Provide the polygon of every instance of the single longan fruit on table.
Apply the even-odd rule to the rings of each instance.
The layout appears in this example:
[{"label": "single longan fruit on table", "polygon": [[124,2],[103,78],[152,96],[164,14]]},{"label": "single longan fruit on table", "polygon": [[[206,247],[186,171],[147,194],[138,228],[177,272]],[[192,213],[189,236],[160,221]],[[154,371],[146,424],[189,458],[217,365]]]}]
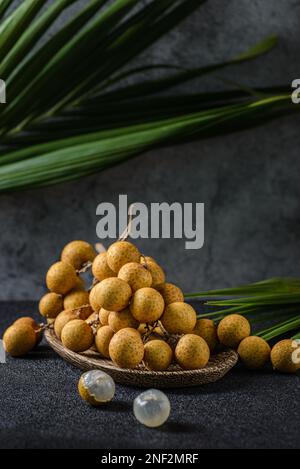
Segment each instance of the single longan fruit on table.
[{"label": "single longan fruit on table", "polygon": [[175,302],[167,305],[162,316],[161,321],[164,327],[169,333],[174,334],[184,334],[192,332],[196,324],[196,313],[193,307],[189,304],[181,302]]},{"label": "single longan fruit on table", "polygon": [[253,370],[263,368],[270,359],[270,355],[271,349],[267,342],[263,339],[259,337],[253,336],[249,336],[242,340],[238,348],[238,353],[241,360],[246,367]]},{"label": "single longan fruit on table", "polygon": [[116,277],[112,277],[104,280],[98,284],[93,287],[90,293],[90,303],[95,311],[99,311],[102,307],[103,308],[110,311],[120,311],[128,306],[132,293],[130,286],[124,281]]},{"label": "single longan fruit on table", "polygon": [[175,285],[170,283],[164,283],[157,286],[156,289],[160,292],[164,299],[166,305],[176,302],[184,302],[184,297],[183,293],[181,289]]},{"label": "single longan fruit on table", "polygon": [[59,313],[65,309],[63,306],[63,299],[61,295],[53,292],[52,292],[45,294],[41,299],[39,303],[39,310],[41,315],[47,318],[53,319],[57,317]]},{"label": "single longan fruit on table", "polygon": [[144,355],[144,346],[140,335],[138,331],[134,329],[130,328],[122,329],[115,334],[111,340],[109,346],[109,353],[110,357],[115,364],[122,368],[127,368],[131,369],[136,367],[142,362]]},{"label": "single longan fruit on table", "polygon": [[214,350],[218,342],[217,329],[213,321],[209,319],[201,319],[197,320],[196,325],[193,331],[193,334],[195,334],[203,338],[207,343],[209,347],[211,352]]},{"label": "single longan fruit on table", "polygon": [[88,305],[89,303],[89,292],[79,289],[80,290],[74,289],[76,290],[71,290],[64,298],[63,305],[63,309],[65,310],[70,309],[74,309],[84,305]]},{"label": "single longan fruit on table", "polygon": [[38,345],[41,341],[43,337],[43,332],[41,329],[41,327],[33,318],[29,317],[21,317],[14,322],[13,325],[20,325],[25,324],[31,326],[35,332],[36,336],[36,345]]},{"label": "single longan fruit on table", "polygon": [[175,355],[177,363],[184,369],[188,370],[204,368],[207,364],[209,360],[210,356],[210,351],[208,346],[204,339],[194,334],[186,334],[179,340],[176,346],[175,351]]},{"label": "single longan fruit on table", "polygon": [[46,278],[46,283],[49,290],[58,294],[64,295],[74,288],[77,282],[78,282],[76,272],[73,266],[67,263],[63,262],[57,262],[51,266],[47,273]]},{"label": "single longan fruit on table", "polygon": [[129,308],[125,308],[124,310],[117,312],[110,312],[109,316],[108,317],[108,325],[115,331],[113,332],[117,332],[122,329],[127,328],[134,328],[134,329],[138,328],[139,324],[139,322],[135,319],[131,313]]},{"label": "single longan fruit on table", "polygon": [[220,341],[224,346],[233,348],[237,348],[241,341],[246,337],[250,336],[251,331],[251,327],[249,321],[244,317],[240,315],[236,314],[231,314],[222,319],[219,324],[217,330],[218,337]]},{"label": "single longan fruit on table", "polygon": [[149,370],[158,371],[162,371],[167,370],[171,363],[173,358],[173,352],[171,347],[164,341],[160,339],[154,339],[147,342],[144,346],[144,361],[146,366]]},{"label": "single longan fruit on table", "polygon": [[273,346],[271,353],[271,361],[274,369],[282,373],[296,373],[300,368],[300,347],[298,343],[294,340],[290,339],[282,340]]},{"label": "single longan fruit on table", "polygon": [[62,330],[67,323],[72,320],[79,319],[85,320],[92,314],[92,310],[88,307],[83,307],[85,308],[80,308],[72,310],[67,310],[63,311],[59,314],[55,320],[54,325],[54,331],[56,335],[61,340],[61,336]]},{"label": "single longan fruit on table", "polygon": [[161,317],[163,313],[164,309],[164,302],[163,298],[160,293],[156,290],[152,288],[148,287],[137,290],[134,294],[130,306],[130,310],[134,318],[139,322],[149,323],[153,323]]},{"label": "single longan fruit on table", "polygon": [[144,266],[139,263],[135,262],[131,262],[122,266],[118,273],[118,277],[128,283],[132,290],[134,292],[139,289],[146,287],[150,287],[152,284],[152,277],[149,271]]},{"label": "single longan fruit on table", "polygon": [[94,341],[94,337],[92,329],[84,320],[79,319],[75,319],[70,321],[63,327],[61,335],[61,340],[64,346],[70,350],[77,352],[83,352],[89,349],[92,345]]},{"label": "single longan fruit on table", "polygon": [[111,340],[114,335],[114,331],[112,330],[110,326],[106,325],[99,328],[95,337],[95,344],[97,349],[100,354],[106,358],[110,358],[109,351],[109,345]]},{"label": "single longan fruit on table", "polygon": [[159,285],[165,283],[166,276],[163,270],[156,262],[152,260],[152,258],[147,257],[143,258],[142,256],[141,263],[141,264],[145,266],[148,271],[150,272],[152,279],[152,287],[155,288]]},{"label": "single longan fruit on table", "polygon": [[108,266],[107,261],[107,253],[105,252],[101,252],[103,253],[98,254],[96,258],[94,259],[92,267],[92,272],[94,277],[99,281],[101,281],[107,278],[114,277],[116,277],[117,274]]},{"label": "single longan fruit on table", "polygon": [[64,248],[61,255],[61,260],[72,265],[76,270],[80,270],[87,262],[92,262],[97,254],[93,246],[85,241],[80,240],[76,240],[67,244]]},{"label": "single longan fruit on table", "polygon": [[109,248],[107,252],[107,260],[108,266],[114,271],[112,272],[118,273],[122,266],[130,262],[139,262],[140,258],[140,253],[137,247],[131,243],[127,241],[119,241],[112,244]]},{"label": "single longan fruit on table", "polygon": [[14,357],[18,357],[26,355],[29,352],[36,346],[37,340],[37,334],[33,327],[29,324],[25,322],[20,322],[14,324],[7,329],[3,335],[3,339],[4,347],[7,353]]}]

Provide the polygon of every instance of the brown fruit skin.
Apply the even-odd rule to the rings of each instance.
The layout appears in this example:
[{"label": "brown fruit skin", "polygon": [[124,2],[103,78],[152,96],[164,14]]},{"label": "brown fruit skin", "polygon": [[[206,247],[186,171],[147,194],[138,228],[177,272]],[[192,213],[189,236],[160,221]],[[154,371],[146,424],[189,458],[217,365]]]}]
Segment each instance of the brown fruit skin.
[{"label": "brown fruit skin", "polygon": [[175,285],[170,283],[164,283],[162,284],[157,286],[156,289],[160,292],[164,299],[165,303],[166,306],[175,302],[184,302],[184,297],[183,293],[181,289]]},{"label": "brown fruit skin", "polygon": [[94,286],[90,293],[90,302],[94,310],[98,311],[102,308],[111,311],[120,311],[128,306],[132,293],[130,286],[125,282],[117,277],[113,277],[104,280],[98,284]]},{"label": "brown fruit skin", "polygon": [[278,371],[282,373],[296,373],[300,368],[300,363],[293,363],[292,357],[295,351],[300,357],[300,346],[296,347],[296,342],[291,339],[286,339],[281,341],[274,345],[271,352],[271,360],[273,367],[273,369]]},{"label": "brown fruit skin", "polygon": [[97,349],[100,354],[106,358],[110,359],[109,350],[109,346],[110,342],[114,335],[114,332],[108,325],[100,327],[97,331],[97,333],[95,339],[95,344]]},{"label": "brown fruit skin", "polygon": [[130,369],[134,368],[142,362],[144,355],[144,346],[140,334],[134,329],[130,328],[126,328],[122,329],[115,334],[111,340],[109,346],[109,353],[110,357],[115,364],[122,368],[126,368]]},{"label": "brown fruit skin", "polygon": [[107,252],[107,263],[109,267],[114,271],[112,272],[118,273],[122,266],[130,262],[139,262],[140,257],[140,253],[136,246],[131,243],[127,241],[119,241],[112,244],[109,248]]},{"label": "brown fruit skin", "polygon": [[155,288],[160,285],[165,283],[166,276],[162,268],[154,261],[149,257],[143,258],[142,256],[141,260],[141,264],[145,266],[150,273],[152,278],[152,287]]},{"label": "brown fruit skin", "polygon": [[92,262],[97,255],[95,250],[92,245],[84,241],[80,240],[76,240],[67,244],[64,248],[61,255],[61,260],[72,265],[76,270],[80,270],[86,262]]},{"label": "brown fruit skin", "polygon": [[43,337],[43,332],[41,329],[41,327],[33,318],[29,317],[21,317],[14,322],[13,325],[19,325],[24,324],[28,325],[34,329],[36,336],[36,346],[42,341]]},{"label": "brown fruit skin", "polygon": [[77,282],[78,282],[76,272],[73,266],[67,263],[63,262],[57,262],[51,266],[47,273],[46,278],[46,283],[49,290],[58,294],[64,295],[74,288]]},{"label": "brown fruit skin", "polygon": [[67,309],[63,307],[63,300],[62,296],[56,293],[52,292],[48,293],[42,297],[39,303],[39,311],[41,315],[47,318],[53,319],[57,317],[59,313],[65,309]]},{"label": "brown fruit skin", "polygon": [[27,323],[20,323],[14,324],[8,328],[5,332],[3,336],[3,340],[5,351],[13,357],[18,357],[26,355],[29,352],[35,347],[37,342],[37,338],[36,333],[32,326]]},{"label": "brown fruit skin", "polygon": [[219,324],[217,330],[218,337],[222,345],[233,348],[237,348],[241,341],[246,337],[250,336],[251,332],[251,327],[248,320],[244,317],[240,315],[236,314],[231,314],[222,319]]},{"label": "brown fruit skin", "polygon": [[186,334],[179,340],[175,349],[175,355],[177,363],[184,369],[188,370],[204,368],[207,364],[209,360],[210,356],[210,351],[208,346],[204,339],[194,334]]},{"label": "brown fruit skin", "polygon": [[118,277],[128,283],[134,293],[136,290],[146,287],[150,287],[152,284],[152,277],[150,273],[144,266],[139,263],[135,262],[130,262],[121,267],[118,274]]},{"label": "brown fruit skin", "polygon": [[118,275],[112,270],[111,270],[107,263],[107,253],[105,252],[101,252],[103,253],[98,254],[96,258],[94,259],[92,267],[92,272],[94,277],[99,281],[101,281],[107,278],[115,277]]},{"label": "brown fruit skin", "polygon": [[139,324],[139,323],[132,315],[129,308],[125,308],[125,309],[119,312],[110,312],[109,316],[108,317],[108,325],[115,331],[113,332],[117,332],[122,329],[127,328],[134,328],[134,329],[138,328]]},{"label": "brown fruit skin", "polygon": [[249,369],[254,370],[263,368],[270,359],[270,355],[271,349],[267,342],[263,339],[259,337],[253,336],[249,336],[242,340],[238,348],[238,353],[241,360],[245,366]]},{"label": "brown fruit skin", "polygon": [[161,321],[164,327],[169,333],[174,334],[184,334],[192,332],[196,324],[196,313],[193,307],[187,303],[179,302],[168,304],[162,316]]},{"label": "brown fruit skin", "polygon": [[205,340],[209,347],[211,352],[215,349],[218,343],[217,329],[213,321],[208,319],[201,319],[197,320],[196,325],[193,331],[193,334],[195,334],[201,337]]},{"label": "brown fruit skin", "polygon": [[147,342],[144,346],[144,361],[146,366],[149,370],[158,371],[163,371],[167,370],[171,363],[173,358],[173,351],[171,347],[167,343],[162,340],[158,339],[154,339]]},{"label": "brown fruit skin", "polygon": [[92,345],[94,341],[94,337],[92,329],[84,320],[79,319],[75,319],[70,321],[63,327],[61,335],[61,340],[64,346],[70,350],[77,352],[83,352],[89,349]]},{"label": "brown fruit skin", "polygon": [[139,322],[149,323],[153,323],[161,317],[163,313],[164,309],[164,302],[163,298],[159,292],[152,288],[147,287],[137,290],[134,294],[130,306],[130,310],[134,318]]},{"label": "brown fruit skin", "polygon": [[108,319],[111,312],[103,308],[101,308],[99,312],[99,318],[102,325],[108,325]]},{"label": "brown fruit skin", "polygon": [[83,289],[77,290],[78,289],[74,290],[71,290],[65,297],[63,301],[63,309],[65,310],[70,309],[74,309],[84,305],[88,305],[89,303],[89,292],[82,290]]},{"label": "brown fruit skin", "polygon": [[79,319],[86,320],[92,313],[92,312],[91,308],[86,307],[88,308],[80,308],[72,310],[67,310],[63,311],[59,314],[55,320],[54,325],[54,329],[56,336],[61,340],[61,336],[62,330],[67,323],[72,320]]}]

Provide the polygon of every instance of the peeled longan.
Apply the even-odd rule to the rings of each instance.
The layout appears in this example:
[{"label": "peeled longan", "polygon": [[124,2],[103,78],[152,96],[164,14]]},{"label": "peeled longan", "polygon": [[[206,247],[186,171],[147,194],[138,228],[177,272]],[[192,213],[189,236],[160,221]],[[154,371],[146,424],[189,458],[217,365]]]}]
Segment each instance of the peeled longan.
[{"label": "peeled longan", "polygon": [[218,342],[217,329],[213,321],[209,319],[200,319],[198,320],[197,320],[195,328],[193,330],[193,334],[195,334],[201,337],[205,340],[209,347],[211,352],[214,350]]},{"label": "peeled longan", "polygon": [[81,289],[80,290],[74,289],[76,290],[71,290],[64,298],[63,305],[63,309],[65,310],[70,309],[74,309],[84,305],[88,305],[89,303],[89,292],[85,291]]},{"label": "peeled longan", "polygon": [[184,369],[188,370],[191,369],[199,369],[204,368],[207,364],[209,360],[210,356],[210,351],[208,346],[204,339],[194,334],[186,334],[179,340],[175,349],[175,355],[177,363]]},{"label": "peeled longan", "polygon": [[153,259],[148,257],[144,258],[142,256],[141,263],[141,264],[145,266],[150,273],[152,278],[152,284],[151,286],[156,288],[157,286],[162,284],[165,283],[165,274],[163,270],[156,262],[152,260]]},{"label": "peeled longan", "polygon": [[167,305],[161,319],[162,324],[167,331],[172,334],[184,334],[192,332],[196,324],[196,313],[193,307],[187,303],[179,302],[175,302]]},{"label": "peeled longan", "polygon": [[251,327],[249,321],[244,317],[240,315],[236,314],[231,314],[222,319],[219,324],[217,330],[218,337],[221,343],[222,344],[228,347],[237,348],[241,341],[246,337],[250,336],[251,331]]},{"label": "peeled longan", "polygon": [[118,278],[122,279],[128,283],[132,290],[134,292],[139,289],[146,287],[150,287],[152,284],[152,277],[149,271],[144,266],[139,263],[135,262],[131,262],[122,266],[118,274]]},{"label": "peeled longan", "polygon": [[92,262],[96,256],[96,252],[92,245],[84,241],[79,240],[75,240],[67,244],[64,248],[61,255],[61,260],[72,265],[76,270],[80,270],[86,262]]},{"label": "peeled longan", "polygon": [[111,340],[109,346],[109,353],[110,357],[115,364],[122,368],[134,368],[142,362],[144,355],[144,346],[140,334],[134,329],[130,328],[126,328],[122,329],[115,334]]},{"label": "peeled longan", "polygon": [[109,345],[111,340],[114,335],[114,330],[113,332],[112,328],[107,325],[100,327],[97,331],[97,333],[95,339],[95,344],[98,351],[101,355],[107,358],[110,358],[109,351]]},{"label": "peeled longan", "polygon": [[176,302],[184,302],[184,297],[183,293],[181,289],[175,285],[170,283],[164,283],[157,286],[156,289],[160,292],[164,299],[166,305]]},{"label": "peeled longan", "polygon": [[263,339],[259,337],[253,336],[249,336],[242,340],[238,348],[238,353],[242,362],[247,368],[252,369],[259,369],[263,367],[270,359],[270,355],[271,349],[267,342]]},{"label": "peeled longan", "polygon": [[119,241],[112,244],[109,248],[107,252],[107,260],[108,266],[114,271],[112,272],[118,273],[122,266],[130,262],[139,262],[140,258],[140,253],[137,247],[131,243],[127,241]]},{"label": "peeled longan", "polygon": [[130,286],[124,281],[116,277],[112,277],[104,280],[98,284],[94,286],[90,293],[90,302],[94,310],[98,311],[102,308],[112,311],[120,311],[128,306],[132,293]]},{"label": "peeled longan", "polygon": [[167,343],[162,340],[152,340],[148,342],[144,345],[144,362],[146,366],[149,370],[160,371],[167,370],[171,363],[173,358],[173,352],[171,347]]},{"label": "peeled longan", "polygon": [[286,339],[281,341],[274,345],[271,352],[271,360],[274,370],[284,373],[296,373],[300,368],[300,347],[297,342],[291,339]]},{"label": "peeled longan", "polygon": [[108,325],[115,331],[113,332],[117,332],[122,329],[127,328],[136,328],[139,326],[139,322],[135,319],[131,313],[129,308],[125,308],[124,310],[117,312],[110,312],[109,316],[108,317]]},{"label": "peeled longan", "polygon": [[92,267],[92,272],[94,277],[99,281],[101,281],[107,278],[114,277],[116,277],[117,274],[108,266],[107,261],[107,253],[105,252],[101,252],[103,253],[98,254],[96,258],[94,259]]},{"label": "peeled longan", "polygon": [[47,318],[48,318],[52,319],[57,317],[60,312],[64,309],[62,296],[56,293],[52,292],[45,294],[41,299],[39,303],[39,310],[41,315]]},{"label": "peeled longan", "polygon": [[130,310],[134,318],[139,322],[152,323],[159,319],[162,315],[164,310],[164,302],[163,298],[159,292],[152,288],[147,287],[137,290],[134,294],[130,306]]},{"label": "peeled longan", "polygon": [[79,308],[72,310],[67,310],[63,311],[59,314],[55,320],[54,325],[54,329],[56,336],[61,340],[61,336],[62,330],[67,323],[72,320],[79,319],[86,320],[92,313],[92,309],[89,307],[81,307],[83,308]]},{"label": "peeled longan", "polygon": [[74,319],[67,323],[63,328],[61,334],[61,340],[64,346],[70,350],[77,352],[83,352],[89,349],[92,345],[94,341],[94,337],[93,332],[91,326],[87,324],[84,320],[78,319]]},{"label": "peeled longan", "polygon": [[46,278],[46,283],[49,290],[58,294],[64,295],[74,288],[77,282],[78,282],[76,272],[73,266],[65,262],[57,262],[51,266],[47,273]]},{"label": "peeled longan", "polygon": [[4,334],[3,339],[4,347],[7,353],[14,357],[19,357],[25,355],[33,349],[36,345],[37,339],[37,335],[33,327],[26,322],[14,324],[7,329]]}]

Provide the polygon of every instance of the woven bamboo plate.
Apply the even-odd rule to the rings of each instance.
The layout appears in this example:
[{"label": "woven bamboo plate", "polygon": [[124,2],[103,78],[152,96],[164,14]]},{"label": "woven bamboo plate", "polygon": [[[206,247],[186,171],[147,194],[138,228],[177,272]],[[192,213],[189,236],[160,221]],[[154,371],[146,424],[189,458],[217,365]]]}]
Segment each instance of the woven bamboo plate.
[{"label": "woven bamboo plate", "polygon": [[117,383],[140,387],[152,387],[163,388],[188,387],[206,384],[218,381],[220,379],[234,367],[238,360],[238,356],[236,352],[232,350],[224,351],[212,356],[208,364],[204,369],[196,370],[183,371],[177,365],[172,365],[168,371],[160,372],[149,371],[141,366],[135,369],[122,369],[116,366],[109,360],[101,358],[98,353],[92,350],[79,354],[66,349],[57,338],[53,330],[45,330],[45,336],[47,341],[51,348],[66,361],[83,370],[99,369],[108,373]]}]

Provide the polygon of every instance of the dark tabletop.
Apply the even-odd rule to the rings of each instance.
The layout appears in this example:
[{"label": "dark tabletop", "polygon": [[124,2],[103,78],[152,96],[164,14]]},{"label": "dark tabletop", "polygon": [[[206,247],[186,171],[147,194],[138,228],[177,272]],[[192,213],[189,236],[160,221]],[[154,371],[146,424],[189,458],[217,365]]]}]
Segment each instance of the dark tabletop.
[{"label": "dark tabletop", "polygon": [[[18,359],[7,358],[7,364],[0,364],[0,448],[104,448],[108,449],[125,448],[169,449],[236,448],[300,448],[300,375],[280,375],[268,370],[261,372],[249,372],[238,366],[219,382],[197,388],[166,390],[172,406],[172,412],[169,421],[160,429],[149,429],[141,425],[135,420],[132,410],[133,399],[140,393],[139,389],[117,385],[115,400],[105,407],[91,408],[81,400],[76,390],[81,371],[64,362],[43,341],[38,349],[26,358]],[[23,315],[36,315],[36,303],[0,303],[0,334],[14,320]]]}]

